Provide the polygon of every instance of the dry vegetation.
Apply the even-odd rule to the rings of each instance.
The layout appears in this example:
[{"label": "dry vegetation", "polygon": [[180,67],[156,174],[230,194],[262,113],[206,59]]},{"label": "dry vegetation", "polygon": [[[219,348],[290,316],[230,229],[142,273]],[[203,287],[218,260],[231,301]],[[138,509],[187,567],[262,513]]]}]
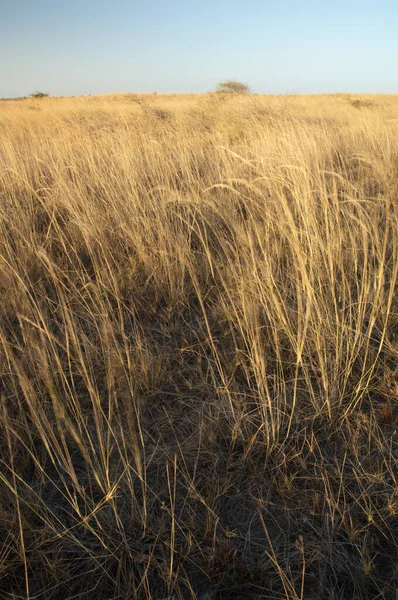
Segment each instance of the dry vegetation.
[{"label": "dry vegetation", "polygon": [[6,599],[195,600],[260,599],[395,600],[398,580],[397,410],[398,390],[398,97],[235,97],[211,94],[202,96],[114,96],[95,98],[25,100],[0,103],[0,597]]}]

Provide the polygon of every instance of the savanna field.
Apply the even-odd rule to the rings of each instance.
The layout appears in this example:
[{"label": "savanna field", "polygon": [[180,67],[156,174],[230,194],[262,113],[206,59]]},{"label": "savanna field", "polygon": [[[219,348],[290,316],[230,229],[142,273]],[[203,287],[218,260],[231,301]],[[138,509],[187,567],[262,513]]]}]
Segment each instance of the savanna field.
[{"label": "savanna field", "polygon": [[1,600],[397,600],[398,586],[398,96],[263,96],[214,93],[194,96],[122,95],[96,97],[26,99],[0,102],[0,596]]}]

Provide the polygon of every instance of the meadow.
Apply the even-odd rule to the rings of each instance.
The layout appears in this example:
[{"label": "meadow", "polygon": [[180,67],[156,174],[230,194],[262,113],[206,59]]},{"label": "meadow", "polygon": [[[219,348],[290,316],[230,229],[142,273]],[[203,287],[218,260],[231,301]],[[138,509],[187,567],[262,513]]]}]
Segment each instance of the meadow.
[{"label": "meadow", "polygon": [[246,600],[396,600],[398,584],[398,284],[398,96],[369,95],[267,96],[211,93],[193,96],[123,94],[97,97],[26,99],[0,102],[0,598],[12,600]]}]

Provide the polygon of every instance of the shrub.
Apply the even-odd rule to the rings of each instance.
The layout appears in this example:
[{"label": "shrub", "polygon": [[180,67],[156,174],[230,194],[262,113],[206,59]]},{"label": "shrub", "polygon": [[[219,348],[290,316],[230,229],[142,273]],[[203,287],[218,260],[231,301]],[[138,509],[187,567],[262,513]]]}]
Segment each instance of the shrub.
[{"label": "shrub", "polygon": [[223,82],[220,82],[217,86],[216,91],[225,93],[246,94],[250,94],[250,89],[248,85],[244,83],[234,80],[227,80]]},{"label": "shrub", "polygon": [[32,98],[38,99],[41,98],[49,97],[49,93],[41,92],[42,91],[38,91],[31,93],[30,96]]}]

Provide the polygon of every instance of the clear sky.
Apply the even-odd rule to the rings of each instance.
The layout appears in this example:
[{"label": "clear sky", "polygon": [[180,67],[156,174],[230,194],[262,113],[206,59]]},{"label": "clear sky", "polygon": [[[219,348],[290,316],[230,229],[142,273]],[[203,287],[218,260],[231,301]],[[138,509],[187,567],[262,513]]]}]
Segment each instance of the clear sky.
[{"label": "clear sky", "polygon": [[0,0],[0,98],[25,95],[37,90],[48,92],[52,95],[72,95],[117,92],[204,92],[214,89],[218,82],[227,79],[237,79],[247,83],[257,93],[354,92],[398,92],[398,0],[170,0]]}]

